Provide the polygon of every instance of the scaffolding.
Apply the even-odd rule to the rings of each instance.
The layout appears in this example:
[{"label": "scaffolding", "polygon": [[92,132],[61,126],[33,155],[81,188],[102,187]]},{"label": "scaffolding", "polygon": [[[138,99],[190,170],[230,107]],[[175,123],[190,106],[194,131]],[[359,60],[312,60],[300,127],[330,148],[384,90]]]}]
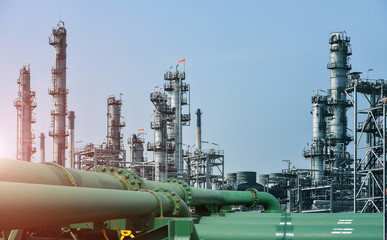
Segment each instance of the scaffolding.
[{"label": "scaffolding", "polygon": [[215,149],[209,149],[202,151],[196,151],[192,153],[188,152],[185,155],[185,159],[187,167],[187,172],[189,173],[188,180],[190,185],[192,186],[209,189],[223,189],[224,185],[224,151]]},{"label": "scaffolding", "polygon": [[[351,74],[346,91],[348,95],[352,95],[351,100],[354,106],[354,126],[355,130],[354,153],[355,158],[354,185],[354,206],[357,212],[383,212],[383,207],[384,191],[383,174],[385,158],[385,108],[387,92],[387,81],[380,79],[364,79],[360,78],[360,72],[355,72]],[[368,105],[367,108],[359,107],[359,101]]]}]

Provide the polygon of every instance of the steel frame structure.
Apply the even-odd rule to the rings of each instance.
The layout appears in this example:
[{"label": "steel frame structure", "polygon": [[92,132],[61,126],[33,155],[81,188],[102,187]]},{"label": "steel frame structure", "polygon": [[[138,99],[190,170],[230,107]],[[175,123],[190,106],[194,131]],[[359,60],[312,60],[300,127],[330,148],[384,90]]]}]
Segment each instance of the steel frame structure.
[{"label": "steel frame structure", "polygon": [[[355,212],[383,212],[385,204],[383,204],[385,194],[383,189],[386,189],[384,178],[384,167],[386,148],[385,135],[386,131],[385,116],[386,118],[385,109],[386,102],[385,98],[387,91],[387,82],[381,79],[377,80],[365,79],[361,79],[359,71],[351,74],[346,91],[348,96],[352,95],[351,100],[354,106],[354,128],[356,129],[354,139],[354,163],[355,167],[354,176],[354,206]],[[363,97],[364,102],[368,103],[368,107],[359,109],[359,96]]]},{"label": "steel frame structure", "polygon": [[196,151],[192,154],[193,153],[188,153],[186,159],[187,168],[189,184],[192,186],[209,189],[213,189],[212,184],[214,184],[216,189],[223,189],[224,183],[224,151],[222,150],[209,149],[204,151]]}]

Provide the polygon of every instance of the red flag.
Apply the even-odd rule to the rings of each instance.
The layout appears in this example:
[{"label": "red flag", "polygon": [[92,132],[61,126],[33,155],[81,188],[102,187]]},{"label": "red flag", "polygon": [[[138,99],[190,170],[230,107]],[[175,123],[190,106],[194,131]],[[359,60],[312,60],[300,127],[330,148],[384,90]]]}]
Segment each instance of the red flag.
[{"label": "red flag", "polygon": [[185,58],[182,59],[177,62],[178,64],[185,61]]},{"label": "red flag", "polygon": [[138,129],[138,131],[143,131],[144,129],[145,128],[142,128]]}]

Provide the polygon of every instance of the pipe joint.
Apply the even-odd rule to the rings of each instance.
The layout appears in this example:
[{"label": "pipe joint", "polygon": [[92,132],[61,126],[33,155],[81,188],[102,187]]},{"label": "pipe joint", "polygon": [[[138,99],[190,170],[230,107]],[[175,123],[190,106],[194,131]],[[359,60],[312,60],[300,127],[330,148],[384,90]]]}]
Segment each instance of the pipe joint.
[{"label": "pipe joint", "polygon": [[136,174],[128,170],[120,168],[114,167],[103,166],[94,170],[95,172],[107,174],[113,176],[119,180],[126,190],[138,191],[146,188],[144,181]]},{"label": "pipe joint", "polygon": [[188,184],[181,180],[173,179],[168,179],[163,182],[170,183],[172,183],[177,185],[178,186],[183,190],[184,194],[184,200],[187,206],[189,206],[191,204],[192,200],[192,189]]},{"label": "pipe joint", "polygon": [[68,180],[70,184],[70,186],[77,187],[78,185],[75,180],[74,178],[67,169],[60,165],[52,162],[41,162],[41,164],[52,166],[59,170],[59,171],[65,175]]},{"label": "pipe joint", "polygon": [[159,189],[149,190],[145,189],[141,190],[141,191],[150,193],[155,196],[158,202],[159,206],[159,213],[161,218],[166,216],[181,217],[191,217],[188,206],[186,205],[184,201],[182,201],[178,194],[173,191],[169,189],[163,188],[157,188]]},{"label": "pipe joint", "polygon": [[246,207],[251,208],[252,208],[258,205],[258,199],[259,191],[257,189],[253,188],[250,188],[245,191],[250,191],[253,195],[254,199],[253,203],[250,205]]},{"label": "pipe joint", "polygon": [[172,191],[173,190],[162,188],[161,188],[153,190],[157,193],[160,193],[165,195],[173,204],[173,209],[172,216],[179,216],[182,208],[182,203],[184,202],[180,199],[179,195]]}]

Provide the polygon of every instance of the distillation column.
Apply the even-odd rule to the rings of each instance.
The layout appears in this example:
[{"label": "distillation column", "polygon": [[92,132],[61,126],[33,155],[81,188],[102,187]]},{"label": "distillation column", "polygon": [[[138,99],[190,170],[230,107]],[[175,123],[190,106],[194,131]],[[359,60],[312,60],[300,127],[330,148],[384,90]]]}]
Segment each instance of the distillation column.
[{"label": "distillation column", "polygon": [[132,165],[142,163],[144,160],[143,154],[144,150],[143,143],[144,143],[143,139],[136,135],[137,134],[132,134],[128,140],[128,142],[130,150],[130,157]]},{"label": "distillation column", "polygon": [[176,169],[178,173],[182,173],[182,135],[181,112],[181,86],[182,80],[180,72],[176,69],[176,76],[171,82],[173,86],[173,89],[171,97],[171,107],[175,109],[175,117],[173,123],[173,127],[171,133],[174,135],[175,139],[175,149],[173,157],[174,159],[174,164]]},{"label": "distillation column", "polygon": [[66,128],[67,103],[66,98],[68,91],[66,88],[66,49],[67,45],[66,40],[66,30],[64,26],[64,22],[60,21],[57,25],[57,28],[53,28],[52,34],[49,39],[49,44],[55,48],[55,68],[52,68],[52,87],[49,91],[49,94],[53,96],[53,110],[51,111],[52,121],[51,129],[49,132],[49,136],[53,137],[53,161],[64,167],[65,165],[65,159],[66,137],[67,135]]},{"label": "distillation column", "polygon": [[348,106],[345,90],[347,78],[347,74],[351,67],[349,63],[349,57],[351,54],[350,43],[350,39],[346,36],[345,32],[332,32],[329,40],[330,48],[330,61],[327,67],[330,71],[330,96],[329,103],[331,106],[331,111],[332,117],[330,121],[329,138],[329,152],[331,160],[335,160],[331,167],[342,169],[345,165],[344,161],[348,158],[346,152],[346,147],[350,140],[347,134],[347,123],[346,110]]},{"label": "distillation column", "polygon": [[[151,124],[151,127],[154,131],[154,143],[152,144],[148,143],[148,150],[154,152],[155,170],[155,180],[160,181],[164,180],[168,178],[167,173],[168,166],[167,165],[167,116],[173,116],[174,112],[168,104],[167,102],[168,98],[165,93],[157,92],[153,92],[150,96],[150,101],[154,104],[155,108],[154,113],[154,120]],[[169,151],[174,152],[172,147]],[[171,87],[166,85],[165,88]]]},{"label": "distillation column", "polygon": [[121,128],[125,126],[125,122],[121,122],[121,111],[122,101],[121,99],[117,100],[116,100],[114,96],[110,96],[107,100],[107,149],[116,150],[123,150],[123,145],[122,141],[123,137],[121,133]]},{"label": "distillation column", "polygon": [[164,79],[170,81],[171,88],[165,90],[171,93],[171,108],[174,109],[174,116],[171,120],[171,124],[169,129],[170,137],[174,146],[174,152],[172,158],[176,170],[179,174],[183,173],[183,163],[182,140],[182,126],[188,124],[190,120],[190,114],[182,114],[182,106],[188,104],[189,104],[188,99],[184,97],[185,93],[189,92],[189,85],[181,82],[185,79],[185,71],[178,71],[178,63],[176,67],[176,72],[167,71],[164,75]]},{"label": "distillation column", "polygon": [[18,85],[19,85],[18,98],[15,99],[14,104],[17,110],[17,159],[24,161],[31,161],[32,154],[36,153],[36,149],[34,146],[34,136],[31,128],[31,124],[36,122],[33,110],[36,106],[35,96],[35,92],[31,91],[30,84],[30,66],[23,66],[20,71],[20,76],[17,81]]},{"label": "distillation column", "polygon": [[74,136],[75,132],[74,127],[74,122],[75,116],[74,111],[69,111],[68,120],[69,131],[68,133],[69,137],[68,142],[68,162],[67,167],[71,168],[75,168],[75,162],[74,141]]},{"label": "distillation column", "polygon": [[314,185],[318,185],[322,184],[322,180],[324,175],[325,168],[324,155],[325,157],[324,150],[326,135],[326,111],[327,97],[318,95],[312,96],[312,129],[313,127],[312,133],[312,137],[311,156],[310,154],[311,161],[312,177],[312,181]]}]

